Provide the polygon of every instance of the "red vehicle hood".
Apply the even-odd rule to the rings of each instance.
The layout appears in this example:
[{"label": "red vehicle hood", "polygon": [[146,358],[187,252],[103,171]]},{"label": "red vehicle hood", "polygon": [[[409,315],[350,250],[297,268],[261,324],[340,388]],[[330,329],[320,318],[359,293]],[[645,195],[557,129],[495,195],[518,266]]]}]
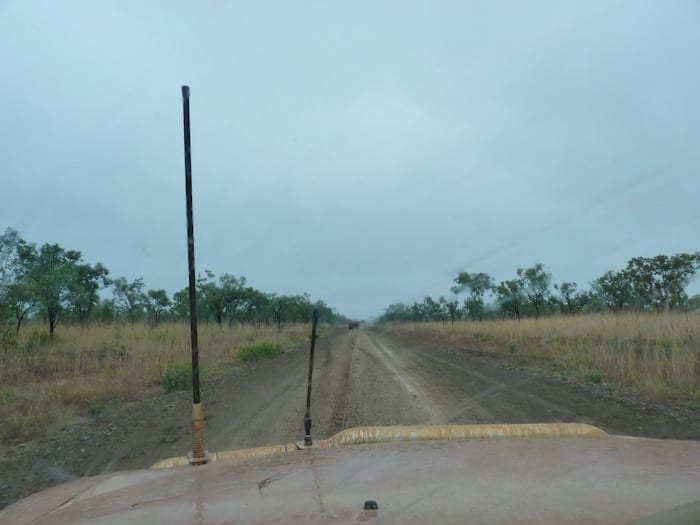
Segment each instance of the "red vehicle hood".
[{"label": "red vehicle hood", "polygon": [[[156,470],[130,471],[83,479],[43,491],[0,511],[0,523],[80,523],[103,524],[132,523],[358,523],[420,523],[519,524],[628,523],[649,524],[700,523],[700,443],[616,437],[602,433],[602,437],[537,438],[394,442],[327,448],[312,448],[281,454],[230,461],[220,461],[197,467],[185,466]],[[378,510],[364,510],[366,500],[377,501]]]}]

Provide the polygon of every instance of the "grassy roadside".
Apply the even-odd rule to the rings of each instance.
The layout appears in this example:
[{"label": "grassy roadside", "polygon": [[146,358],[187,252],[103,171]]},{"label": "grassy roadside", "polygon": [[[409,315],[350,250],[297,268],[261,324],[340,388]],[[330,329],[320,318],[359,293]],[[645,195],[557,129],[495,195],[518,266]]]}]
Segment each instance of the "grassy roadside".
[{"label": "grassy roadside", "polygon": [[[158,394],[163,391],[189,387],[189,369],[190,355],[189,324],[165,324],[158,326],[115,324],[117,325],[64,326],[50,342],[44,328],[33,327],[23,330],[17,344],[0,349],[0,445],[6,446],[30,440],[54,427],[69,424],[77,414],[98,415],[116,404]],[[273,349],[277,352],[308,340],[310,327],[306,325],[284,326],[280,332],[274,327],[202,325],[199,330],[200,361],[205,379],[218,373],[231,363],[245,360],[250,348]]]},{"label": "grassy roadside", "polygon": [[387,327],[389,331],[425,336],[463,348],[477,349],[503,356],[507,366],[545,365],[556,379],[608,384],[612,389],[618,386],[632,389],[655,399],[680,402],[691,410],[700,409],[700,316],[679,314],[610,314],[602,315],[560,316],[551,318],[495,321],[446,323],[409,323]]}]

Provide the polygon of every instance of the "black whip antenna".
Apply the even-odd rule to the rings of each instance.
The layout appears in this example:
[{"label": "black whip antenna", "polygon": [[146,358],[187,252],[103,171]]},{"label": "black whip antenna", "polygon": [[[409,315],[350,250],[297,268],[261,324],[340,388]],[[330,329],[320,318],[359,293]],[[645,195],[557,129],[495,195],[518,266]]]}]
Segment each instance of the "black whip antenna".
[{"label": "black whip antenna", "polygon": [[304,423],[305,429],[305,433],[304,446],[312,446],[311,428],[312,424],[311,413],[311,404],[312,382],[313,367],[317,325],[318,321],[318,310],[314,307],[312,321],[312,331],[310,347],[307,393],[306,404],[306,410]]},{"label": "black whip antenna", "polygon": [[185,171],[187,228],[189,285],[190,328],[191,334],[191,352],[193,397],[192,414],[192,449],[189,455],[190,463],[194,465],[206,463],[208,459],[204,446],[204,419],[203,408],[200,402],[199,367],[198,335],[197,330],[197,309],[194,242],[193,221],[191,162],[190,119],[189,103],[190,91],[189,86],[185,85],[182,88],[183,105],[184,133]]}]

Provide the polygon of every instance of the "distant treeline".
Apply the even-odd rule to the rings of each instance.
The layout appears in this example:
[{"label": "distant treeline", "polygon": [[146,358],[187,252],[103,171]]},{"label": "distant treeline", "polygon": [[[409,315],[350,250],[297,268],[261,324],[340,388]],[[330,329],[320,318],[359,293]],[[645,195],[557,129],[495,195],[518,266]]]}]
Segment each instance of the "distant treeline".
[{"label": "distant treeline", "polygon": [[588,289],[583,289],[575,282],[565,281],[555,284],[543,264],[539,263],[530,268],[518,268],[515,278],[497,283],[489,274],[461,272],[454,278],[449,300],[442,296],[436,300],[427,295],[422,301],[411,304],[396,303],[389,306],[380,318],[380,322],[480,320],[485,319],[535,317],[558,314],[573,315],[580,312],[623,311],[686,311],[700,309],[700,295],[689,297],[684,290],[700,267],[700,251],[693,254],[682,253],[670,256],[638,257],[630,259],[622,271],[609,271],[591,283]]},{"label": "distant treeline", "polygon": [[[93,265],[83,261],[80,251],[66,249],[57,244],[45,244],[41,246],[25,241],[15,230],[8,228],[0,238],[0,336],[17,335],[26,319],[44,319],[52,336],[59,322],[108,322],[123,320],[133,323],[145,321],[156,324],[165,321],[186,320],[189,315],[189,296],[187,287],[170,296],[165,289],[148,289],[142,277],[131,281],[125,277],[111,278],[109,271],[101,262]],[[284,323],[311,322],[313,308],[318,308],[320,321],[331,324],[348,321],[322,301],[312,301],[308,294],[290,296],[262,292],[247,284],[246,278],[225,274],[216,276],[208,270],[197,279],[198,313],[200,321],[222,324],[247,323],[276,324],[279,328]],[[112,298],[102,298],[98,292],[111,289]]]}]

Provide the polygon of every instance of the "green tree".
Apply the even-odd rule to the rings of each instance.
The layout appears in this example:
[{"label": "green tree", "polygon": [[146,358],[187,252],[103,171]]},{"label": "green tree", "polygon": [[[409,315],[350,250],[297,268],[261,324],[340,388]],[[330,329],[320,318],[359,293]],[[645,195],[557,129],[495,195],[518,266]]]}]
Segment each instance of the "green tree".
[{"label": "green tree", "polygon": [[530,303],[534,309],[536,318],[538,318],[549,294],[549,288],[552,274],[545,272],[543,263],[538,263],[534,266],[526,269],[518,268],[517,274],[522,283],[523,290]]},{"label": "green tree", "polygon": [[468,315],[472,320],[482,320],[484,311],[484,297],[486,293],[494,288],[494,281],[491,276],[483,272],[471,274],[467,272],[460,272],[458,276],[454,279],[454,285],[452,289],[453,293],[460,293],[466,289],[469,293],[469,297],[465,301],[465,308]]},{"label": "green tree", "polygon": [[147,292],[147,309],[152,315],[154,324],[158,325],[161,320],[163,313],[167,311],[171,304],[170,300],[165,289],[149,289]]},{"label": "green tree", "polygon": [[313,309],[312,305],[308,301],[308,296],[294,296],[283,295],[272,298],[272,309],[274,314],[275,322],[280,330],[282,323],[305,322],[308,317],[310,320],[310,314],[303,310]]},{"label": "green tree", "polygon": [[423,312],[424,308],[423,304],[416,301],[411,306],[411,317],[413,321],[422,321],[426,320]]},{"label": "green tree", "polygon": [[277,326],[278,331],[281,330],[281,327],[283,319],[283,314],[285,306],[283,297],[272,296],[270,299],[270,307],[273,314],[275,323]]},{"label": "green tree", "polygon": [[454,297],[447,303],[447,314],[450,320],[452,326],[453,326],[459,312],[459,305],[457,301]]},{"label": "green tree", "polygon": [[[267,295],[260,291],[252,287],[247,287],[240,291],[241,299],[239,309],[246,323],[256,324],[265,314],[269,300]],[[319,310],[319,319],[324,320],[323,314],[326,312]]]},{"label": "green tree", "polygon": [[554,289],[558,292],[558,296],[556,298],[557,303],[560,305],[562,313],[574,314],[580,311],[590,300],[589,294],[584,291],[578,290],[578,285],[574,282],[567,282],[565,281],[560,284],[555,284]]},{"label": "green tree", "polygon": [[596,279],[592,283],[592,289],[593,297],[607,306],[610,311],[617,312],[622,310],[633,302],[634,298],[634,291],[633,286],[628,274],[623,271],[619,272],[609,271],[602,276]]},{"label": "green tree", "polygon": [[[173,294],[173,297],[171,301],[170,312],[171,316],[175,319],[182,320],[188,319],[189,313],[189,292],[188,288],[183,288]],[[198,301],[198,308],[201,308],[201,301]]]},{"label": "green tree", "polygon": [[60,245],[47,243],[38,248],[33,244],[25,244],[19,248],[19,257],[22,268],[22,277],[46,315],[49,325],[49,333],[52,338],[56,327],[60,320],[62,312],[70,306],[71,293],[76,287],[78,276],[78,265],[82,259],[79,251],[63,249]]},{"label": "green tree", "polygon": [[317,309],[319,317],[319,322],[334,325],[337,320],[337,316],[333,309],[329,306],[322,300],[318,300],[312,305]]},{"label": "green tree", "polygon": [[101,288],[110,284],[108,276],[109,272],[100,262],[93,266],[89,264],[76,264],[76,279],[72,284],[68,300],[79,321],[86,322],[90,315],[94,306],[99,303],[100,299],[98,292]]},{"label": "green tree", "polygon": [[35,305],[37,301],[34,290],[25,277],[10,284],[7,288],[4,300],[5,302],[5,308],[14,318],[16,335],[19,335],[22,324]]},{"label": "green tree", "polygon": [[439,310],[439,317],[443,324],[444,327],[446,321],[449,317],[449,311],[448,302],[444,296],[440,296],[438,300]]},{"label": "green tree", "polygon": [[16,230],[9,228],[0,237],[0,329],[11,318],[14,322],[15,335],[19,335],[21,325],[35,304],[36,300],[33,289],[27,281],[20,257],[20,250],[28,244],[21,238]]},{"label": "green tree", "polygon": [[437,321],[441,319],[441,308],[439,302],[435,301],[431,296],[425,296],[423,300],[422,307],[423,320],[430,321]]},{"label": "green tree", "polygon": [[313,311],[313,306],[309,293],[305,293],[303,294],[293,296],[295,317],[294,316],[294,321],[307,324],[311,323]]},{"label": "green tree", "polygon": [[217,280],[213,272],[206,270],[206,277],[198,279],[198,293],[202,311],[207,317],[213,318],[218,325],[222,324],[225,317],[228,316],[229,320],[230,325],[236,317],[239,305],[244,299],[244,289],[246,282],[245,276],[238,278],[232,275],[226,273],[220,276]]},{"label": "green tree", "polygon": [[511,315],[519,320],[521,316],[522,306],[525,299],[524,285],[522,279],[514,279],[512,280],[502,281],[495,289],[497,296],[497,301],[502,311],[504,316]]},{"label": "green tree", "polygon": [[382,323],[395,322],[406,322],[411,320],[412,314],[410,307],[401,303],[396,303],[388,306],[380,317],[378,321]]},{"label": "green tree", "polygon": [[141,317],[147,305],[147,297],[144,291],[144,283],[143,278],[138,278],[131,282],[128,281],[126,277],[119,277],[113,281],[113,291],[117,308],[120,313],[130,320],[133,325],[137,319]]},{"label": "green tree", "polygon": [[700,253],[682,253],[671,256],[659,255],[650,258],[642,257],[636,257],[628,261],[625,272],[631,283],[637,306],[642,309],[649,308],[660,310],[680,309],[684,306],[687,300],[685,288],[700,266]]},{"label": "green tree", "polygon": [[243,304],[250,295],[246,290],[247,279],[243,276],[237,277],[231,274],[225,273],[219,277],[219,287],[221,294],[223,308],[223,312],[228,319],[229,326],[236,320],[239,320]]}]

